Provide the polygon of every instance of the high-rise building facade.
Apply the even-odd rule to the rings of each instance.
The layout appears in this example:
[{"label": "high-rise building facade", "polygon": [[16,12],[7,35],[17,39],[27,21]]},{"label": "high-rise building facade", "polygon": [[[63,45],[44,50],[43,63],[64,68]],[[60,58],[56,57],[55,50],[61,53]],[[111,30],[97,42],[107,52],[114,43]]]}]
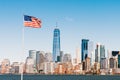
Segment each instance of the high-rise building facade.
[{"label": "high-rise building facade", "polygon": [[67,53],[65,54],[64,54],[63,58],[63,62],[71,62],[72,60],[71,55]]},{"label": "high-rise building facade", "polygon": [[81,63],[81,59],[80,61],[81,57],[80,50],[78,47],[76,50],[76,62],[77,64]]},{"label": "high-rise building facade", "polygon": [[43,51],[41,51],[39,55],[39,63],[38,70],[44,69],[43,68],[43,64],[45,61],[45,52]]},{"label": "high-rise building facade", "polygon": [[95,62],[100,62],[101,60],[101,58],[105,58],[105,49],[104,45],[102,45],[98,43],[95,50]]},{"label": "high-rise building facade", "polygon": [[120,68],[120,53],[119,51],[118,58],[118,68]]},{"label": "high-rise building facade", "polygon": [[100,45],[100,58],[105,58],[105,49],[104,45]]},{"label": "high-rise building facade", "polygon": [[94,46],[93,41],[89,41],[88,44],[88,57],[91,58],[92,57],[92,53],[94,52],[93,44]]},{"label": "high-rise building facade", "polygon": [[115,70],[118,66],[116,65],[118,64],[116,59],[114,58],[110,58],[109,61],[109,68],[115,68]]},{"label": "high-rise building facade", "polygon": [[107,63],[107,59],[105,58],[101,58],[100,63],[100,69],[107,69],[108,65]]},{"label": "high-rise building facade", "polygon": [[90,59],[88,56],[85,60],[85,69],[86,71],[90,71],[91,67],[89,66],[91,66]]},{"label": "high-rise building facade", "polygon": [[52,60],[52,54],[50,52],[46,52],[48,53],[45,53],[45,62],[51,62]]},{"label": "high-rise building facade", "polygon": [[88,41],[90,40],[86,39],[82,39],[81,48],[81,52],[82,50],[81,55],[82,53],[81,58],[82,56],[81,61],[85,60],[88,56]]},{"label": "high-rise building facade", "polygon": [[95,51],[95,62],[100,62],[100,45],[101,44],[97,43]]},{"label": "high-rise building facade", "polygon": [[94,46],[93,41],[89,41],[88,44],[88,56],[90,59],[90,65],[93,66],[95,62],[95,58],[94,49],[93,44]]},{"label": "high-rise building facade", "polygon": [[34,50],[29,50],[29,57],[33,58],[34,62],[34,65],[36,65],[36,52],[38,51]]},{"label": "high-rise building facade", "polygon": [[54,29],[53,42],[53,60],[54,62],[58,60],[56,59],[60,57],[60,30],[57,28]]},{"label": "high-rise building facade", "polygon": [[36,52],[38,51],[34,50],[29,50],[29,57],[33,59],[34,61],[34,65],[33,66],[35,70],[37,66],[36,63]]},{"label": "high-rise building facade", "polygon": [[64,55],[63,51],[60,51],[60,62],[63,62],[63,57]]},{"label": "high-rise building facade", "polygon": [[13,64],[11,66],[11,73],[20,73],[20,64],[17,62],[13,62]]},{"label": "high-rise building facade", "polygon": [[0,73],[4,73],[2,74],[6,73],[9,73],[10,65],[10,60],[8,59],[4,59],[1,63],[0,67],[1,67]]},{"label": "high-rise building facade", "polygon": [[25,65],[26,71],[26,73],[35,73],[35,68],[33,67],[34,65],[34,59],[30,57],[27,57]]},{"label": "high-rise building facade", "polygon": [[40,52],[42,51],[37,51],[36,54],[36,64],[38,67],[40,60]]}]

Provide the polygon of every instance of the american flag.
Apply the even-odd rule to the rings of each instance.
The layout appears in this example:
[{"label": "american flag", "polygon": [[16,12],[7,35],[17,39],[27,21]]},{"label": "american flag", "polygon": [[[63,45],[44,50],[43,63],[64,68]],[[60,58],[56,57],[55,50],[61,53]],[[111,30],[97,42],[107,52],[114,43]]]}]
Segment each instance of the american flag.
[{"label": "american flag", "polygon": [[24,15],[24,26],[27,27],[37,28],[41,28],[41,20],[40,20],[37,18],[32,16]]}]

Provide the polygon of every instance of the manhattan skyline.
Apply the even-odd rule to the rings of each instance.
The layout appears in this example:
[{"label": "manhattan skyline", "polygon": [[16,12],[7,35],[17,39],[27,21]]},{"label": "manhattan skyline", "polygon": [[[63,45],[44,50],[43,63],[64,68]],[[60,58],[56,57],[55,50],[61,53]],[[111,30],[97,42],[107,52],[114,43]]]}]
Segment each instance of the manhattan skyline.
[{"label": "manhattan skyline", "polygon": [[[5,58],[11,59],[9,60],[12,61],[24,61],[26,57],[28,54],[28,50],[38,50],[43,51],[52,52],[53,42],[53,31],[56,25],[56,21],[58,24],[58,28],[60,29],[61,33],[61,50],[65,52],[65,53],[69,53],[74,56],[76,48],[79,47],[81,50],[81,39],[88,39],[94,42],[95,46],[97,42],[98,42],[105,45],[105,49],[114,50],[119,50],[120,48],[119,42],[120,40],[119,36],[120,22],[120,10],[119,12],[120,6],[120,1],[118,0],[60,0],[58,1],[54,0],[48,1],[50,0],[35,0],[37,1],[31,0],[17,0],[19,1],[11,0],[12,1],[6,0],[1,0],[0,3],[0,7],[1,13],[0,18],[1,16],[0,23],[0,34],[1,38],[0,43],[0,52],[1,56],[0,57],[0,61]],[[26,52],[22,53],[22,36],[23,20],[23,16],[24,14],[34,16],[40,18],[42,21],[42,28],[38,29],[28,28],[25,27],[25,51]]]}]

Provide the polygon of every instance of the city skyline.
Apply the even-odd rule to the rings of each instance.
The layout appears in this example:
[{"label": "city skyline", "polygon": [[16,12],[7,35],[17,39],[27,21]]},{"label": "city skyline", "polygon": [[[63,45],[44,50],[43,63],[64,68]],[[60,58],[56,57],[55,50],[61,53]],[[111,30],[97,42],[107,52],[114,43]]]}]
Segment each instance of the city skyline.
[{"label": "city skyline", "polygon": [[[59,1],[51,0],[52,1],[46,0],[40,0],[42,1],[36,0],[37,1],[31,0],[23,0],[16,1],[12,0],[10,1],[8,0],[1,0],[0,3],[0,7],[1,13],[0,18],[1,16],[0,22],[1,26],[0,30],[1,34],[0,33],[1,38],[0,43],[0,52],[1,56],[0,57],[0,61],[5,58],[11,59],[9,60],[12,61],[24,61],[26,57],[28,54],[28,50],[38,50],[43,51],[52,52],[53,36],[53,31],[56,25],[55,24],[57,21],[58,25],[59,30],[60,28],[61,34],[61,51],[64,51],[65,53],[69,53],[74,56],[76,48],[79,47],[81,50],[81,39],[88,39],[94,42],[95,46],[97,42],[98,42],[104,45],[107,52],[107,49],[112,50],[118,50],[119,52],[120,46],[119,44],[118,44],[120,40],[119,36],[120,22],[120,10],[119,12],[120,4],[119,6],[120,1],[116,0],[75,0],[77,1],[71,0],[66,1],[64,0]],[[22,53],[22,36],[23,20],[23,16],[24,14],[34,16],[40,18],[42,21],[42,28],[38,29],[29,28],[25,28],[25,51],[26,52]]]}]

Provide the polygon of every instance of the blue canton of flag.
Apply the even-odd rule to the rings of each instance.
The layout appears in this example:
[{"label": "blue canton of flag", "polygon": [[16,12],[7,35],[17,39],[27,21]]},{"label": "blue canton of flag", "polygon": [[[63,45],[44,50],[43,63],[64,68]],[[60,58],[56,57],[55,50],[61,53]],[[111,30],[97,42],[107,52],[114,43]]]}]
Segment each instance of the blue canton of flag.
[{"label": "blue canton of flag", "polygon": [[24,26],[27,27],[37,28],[41,28],[41,20],[40,20],[37,18],[32,16],[24,15]]}]

